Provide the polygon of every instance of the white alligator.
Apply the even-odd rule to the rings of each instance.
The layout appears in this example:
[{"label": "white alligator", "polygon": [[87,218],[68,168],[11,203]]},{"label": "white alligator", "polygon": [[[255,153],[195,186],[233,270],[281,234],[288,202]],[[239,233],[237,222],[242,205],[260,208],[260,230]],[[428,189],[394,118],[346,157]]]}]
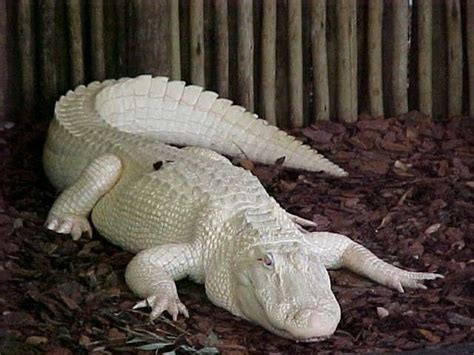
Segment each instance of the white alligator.
[{"label": "white alligator", "polygon": [[141,76],[136,78],[96,82],[71,90],[57,102],[44,151],[44,168],[51,182],[61,193],[51,209],[46,222],[46,227],[59,233],[70,234],[76,241],[83,233],[92,234],[89,216],[99,233],[114,244],[137,254],[127,266],[126,279],[128,286],[151,307],[151,317],[156,318],[166,310],[175,320],[179,313],[188,316],[187,310],[178,297],[175,281],[185,277],[204,284],[207,295],[212,302],[236,315],[257,323],[280,336],[299,341],[317,341],[332,335],[341,319],[340,307],[332,291],[327,269],[345,267],[402,293],[404,287],[423,288],[422,281],[434,279],[442,275],[406,271],[387,264],[362,246],[342,235],[324,232],[308,233],[299,226],[313,223],[289,214],[267,193],[257,178],[248,171],[234,165],[220,153],[232,156],[246,155],[249,159],[270,164],[284,156],[284,166],[314,171],[322,171],[335,176],[345,176],[346,172],[297,140],[229,101],[199,87],[161,77]]}]

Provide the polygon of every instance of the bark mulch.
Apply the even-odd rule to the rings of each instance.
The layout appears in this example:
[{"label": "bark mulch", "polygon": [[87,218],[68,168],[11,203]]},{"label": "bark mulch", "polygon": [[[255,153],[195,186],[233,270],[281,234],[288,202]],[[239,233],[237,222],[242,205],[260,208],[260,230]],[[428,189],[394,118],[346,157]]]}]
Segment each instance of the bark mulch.
[{"label": "bark mulch", "polygon": [[75,242],[70,238],[47,231],[41,226],[56,195],[42,173],[40,156],[47,125],[23,127],[0,126],[0,178],[2,182],[0,203],[0,354],[106,354],[147,353],[151,350],[182,353],[219,351],[225,353],[340,353],[414,351],[419,354],[424,349],[437,349],[438,353],[472,353],[474,338],[474,263],[473,250],[474,226],[474,119],[456,118],[448,122],[433,124],[414,112],[400,118],[376,119],[362,117],[356,125],[324,123],[292,132],[349,171],[350,178],[337,179],[300,171],[286,170],[277,165],[269,167],[243,160],[239,163],[255,172],[268,190],[288,211],[319,223],[315,230],[327,230],[344,234],[363,244],[385,260],[411,270],[437,272],[445,275],[445,279],[428,282],[428,290],[408,290],[402,294],[345,271],[331,271],[334,292],[342,307],[342,320],[334,336],[322,343],[296,343],[278,337],[211,304],[206,298],[203,287],[187,281],[177,283],[181,300],[187,305],[191,317],[173,323],[165,316],[150,325],[145,311],[131,310],[136,299],[123,282],[124,268],[132,256],[97,236]]}]

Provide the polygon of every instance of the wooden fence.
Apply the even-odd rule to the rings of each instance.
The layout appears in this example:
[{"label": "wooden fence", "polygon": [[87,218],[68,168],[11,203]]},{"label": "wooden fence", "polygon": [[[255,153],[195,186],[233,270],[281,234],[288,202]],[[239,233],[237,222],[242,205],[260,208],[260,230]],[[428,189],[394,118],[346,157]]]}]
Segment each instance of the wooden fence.
[{"label": "wooden fence", "polygon": [[407,0],[310,0],[181,0],[19,0],[9,4],[10,17],[14,21],[15,64],[19,65],[21,106],[24,115],[32,117],[40,111],[47,120],[57,97],[78,84],[112,77],[133,76],[143,73],[168,76],[204,86],[258,113],[272,123],[282,126],[303,126],[319,120],[337,119],[349,122],[356,121],[359,113],[366,112],[374,116],[393,116],[416,110],[436,118],[466,114],[474,115],[474,1],[448,0],[414,0],[413,5]]}]

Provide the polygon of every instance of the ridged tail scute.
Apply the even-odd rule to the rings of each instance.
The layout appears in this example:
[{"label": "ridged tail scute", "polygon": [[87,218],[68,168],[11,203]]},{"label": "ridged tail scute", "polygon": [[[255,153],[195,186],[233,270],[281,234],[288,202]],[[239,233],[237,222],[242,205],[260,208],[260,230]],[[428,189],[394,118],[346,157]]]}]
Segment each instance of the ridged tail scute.
[{"label": "ridged tail scute", "polygon": [[[83,105],[83,101],[77,100],[77,96],[96,94],[92,103],[93,107],[84,111],[87,119],[95,124],[105,123],[122,131],[153,138],[165,143],[186,146],[198,146],[208,148],[223,154],[246,157],[257,162],[272,164],[281,157],[286,157],[282,165],[292,168],[323,172],[336,176],[347,176],[345,171],[293,137],[275,127],[227,99],[219,98],[217,94],[194,85],[186,86],[183,81],[168,81],[168,78],[144,75],[132,79],[126,78],[117,81],[111,80],[76,89],[73,100],[68,99],[63,103],[71,109],[70,105],[76,103]],[[58,103],[57,110],[62,106],[63,97]]]}]

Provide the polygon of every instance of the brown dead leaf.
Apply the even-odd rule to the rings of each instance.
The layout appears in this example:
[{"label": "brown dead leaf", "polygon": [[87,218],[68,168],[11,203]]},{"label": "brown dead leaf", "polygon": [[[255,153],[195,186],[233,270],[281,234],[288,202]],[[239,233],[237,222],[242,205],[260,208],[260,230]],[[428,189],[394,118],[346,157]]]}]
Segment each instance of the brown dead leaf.
[{"label": "brown dead leaf", "polygon": [[66,348],[62,347],[56,347],[46,352],[45,351],[45,355],[72,355],[73,353],[72,351]]},{"label": "brown dead leaf", "polygon": [[429,330],[420,328],[417,328],[418,333],[422,335],[424,338],[433,343],[438,343],[441,341],[441,337],[435,334]]},{"label": "brown dead leaf", "polygon": [[30,337],[26,338],[25,343],[31,345],[36,346],[38,345],[45,344],[48,342],[48,338],[47,338],[43,336],[28,336]]},{"label": "brown dead leaf", "polygon": [[324,130],[307,127],[302,130],[303,135],[307,137],[313,141],[318,144],[326,144],[330,143],[333,136],[333,134],[329,132],[324,131]]},{"label": "brown dead leaf", "polygon": [[252,171],[255,169],[255,165],[254,164],[251,160],[247,159],[240,159],[238,162],[241,167],[247,170]]}]

